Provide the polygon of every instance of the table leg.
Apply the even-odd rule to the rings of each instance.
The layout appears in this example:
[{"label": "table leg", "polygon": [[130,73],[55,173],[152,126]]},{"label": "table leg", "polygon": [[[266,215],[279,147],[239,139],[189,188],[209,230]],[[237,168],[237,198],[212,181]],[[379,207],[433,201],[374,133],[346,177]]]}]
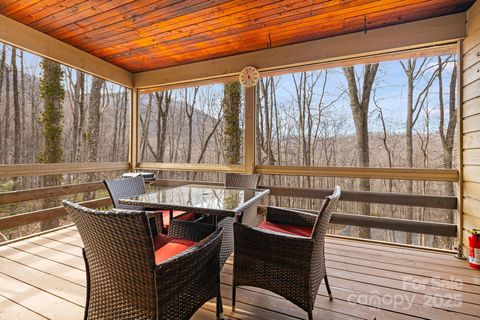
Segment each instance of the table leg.
[{"label": "table leg", "polygon": [[241,223],[247,225],[251,227],[255,227],[258,226],[257,207],[256,203],[255,205],[252,205],[249,207],[243,212],[242,219]]}]

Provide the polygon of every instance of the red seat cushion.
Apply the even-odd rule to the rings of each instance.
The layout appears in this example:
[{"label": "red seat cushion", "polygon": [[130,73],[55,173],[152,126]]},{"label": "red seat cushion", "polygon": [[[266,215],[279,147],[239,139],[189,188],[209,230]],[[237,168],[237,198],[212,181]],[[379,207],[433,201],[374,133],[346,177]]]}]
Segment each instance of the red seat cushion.
[{"label": "red seat cushion", "polygon": [[155,259],[156,264],[159,264],[164,261],[180,253],[197,244],[196,242],[188,240],[172,238],[162,234],[158,234],[154,237]]},{"label": "red seat cushion", "polygon": [[[194,220],[195,218],[195,214],[193,213],[188,213],[187,215],[185,211],[173,210],[173,217],[179,220]],[[169,210],[160,210],[156,212],[162,212],[164,228],[167,229],[170,224],[170,215]]]},{"label": "red seat cushion", "polygon": [[306,237],[310,237],[312,232],[312,228],[310,227],[292,226],[294,225],[279,224],[266,221],[263,221],[258,227],[258,228],[266,230],[293,235]]}]

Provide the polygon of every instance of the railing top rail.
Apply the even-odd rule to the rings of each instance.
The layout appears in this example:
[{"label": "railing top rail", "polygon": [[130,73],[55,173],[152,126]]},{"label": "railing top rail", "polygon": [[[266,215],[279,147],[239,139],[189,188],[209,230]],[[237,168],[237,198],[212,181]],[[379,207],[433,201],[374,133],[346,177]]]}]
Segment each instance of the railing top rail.
[{"label": "railing top rail", "polygon": [[[341,201],[364,202],[382,204],[425,207],[428,208],[453,209],[457,209],[457,198],[452,196],[422,195],[414,194],[359,191],[342,190]],[[330,194],[333,190],[327,189],[305,188],[285,186],[274,186],[260,185],[259,188],[270,189],[270,196],[280,196],[306,198],[321,199]],[[159,186],[179,186],[192,183],[194,181],[181,180],[156,179],[155,184]],[[195,181],[197,183],[212,185],[222,185],[222,183],[202,182]]]},{"label": "railing top rail", "polygon": [[40,176],[73,173],[83,173],[122,170],[128,170],[129,166],[129,162],[105,162],[95,163],[89,162],[91,163],[59,163],[37,164],[6,164],[0,165],[0,178],[27,176]]}]

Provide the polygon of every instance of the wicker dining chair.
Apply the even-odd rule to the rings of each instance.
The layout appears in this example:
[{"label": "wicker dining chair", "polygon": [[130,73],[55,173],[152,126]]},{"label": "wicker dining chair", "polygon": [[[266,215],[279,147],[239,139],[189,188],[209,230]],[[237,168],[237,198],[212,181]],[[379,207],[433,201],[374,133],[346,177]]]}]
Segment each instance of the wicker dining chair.
[{"label": "wicker dining chair", "polygon": [[257,227],[253,228],[239,223],[234,223],[235,251],[233,274],[232,297],[232,307],[235,307],[236,287],[241,286],[251,286],[266,289],[282,296],[306,311],[309,319],[313,319],[313,309],[318,290],[323,278],[331,301],[332,297],[326,272],[324,250],[325,236],[334,205],[341,195],[341,189],[337,186],[332,195],[326,197],[318,215],[293,210],[274,207],[268,207],[266,220]]},{"label": "wicker dining chair", "polygon": [[[233,223],[235,222],[235,218],[230,217],[226,217],[218,222],[218,226],[224,229],[222,244],[222,248],[220,256],[221,265],[223,266],[234,250],[234,240]],[[259,174],[245,175],[241,174],[227,173],[225,179],[225,187],[237,188],[252,189],[256,189],[257,187],[260,176]]]},{"label": "wicker dining chair", "polygon": [[249,175],[243,174],[227,173],[225,177],[225,186],[228,187],[242,188],[249,189],[256,189],[260,178],[260,174],[253,174]]},{"label": "wicker dining chair", "polygon": [[84,245],[83,252],[87,276],[87,296],[84,320],[120,320],[124,319],[153,320],[178,320],[189,319],[206,301],[217,298],[217,319],[223,319],[223,311],[220,290],[220,275],[219,256],[223,229],[214,230],[213,226],[189,221],[173,220],[169,230],[169,236],[151,233],[147,213],[143,211],[129,211],[125,210],[103,211],[89,209],[65,200],[63,204],[76,226]]},{"label": "wicker dining chair", "polygon": [[151,218],[151,223],[152,231],[157,232],[166,233],[170,224],[170,221],[174,219],[187,220],[193,220],[196,216],[192,213],[188,213],[184,211],[174,210],[151,210],[146,208],[120,204],[119,200],[123,198],[144,194],[146,191],[144,178],[141,175],[136,177],[108,180],[104,180],[104,183],[110,195],[114,208],[119,209],[136,210],[155,211],[156,214],[154,218]]}]

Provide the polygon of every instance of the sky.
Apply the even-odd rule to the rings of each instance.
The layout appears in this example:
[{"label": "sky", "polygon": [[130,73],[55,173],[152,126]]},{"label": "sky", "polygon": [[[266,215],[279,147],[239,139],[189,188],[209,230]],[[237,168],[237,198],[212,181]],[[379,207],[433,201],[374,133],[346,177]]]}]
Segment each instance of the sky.
[{"label": "sky", "polygon": [[[401,132],[404,126],[407,115],[407,110],[406,106],[407,100],[407,78],[399,60],[380,63],[374,87],[376,101],[382,109],[386,121],[390,123],[392,127],[397,126]],[[326,87],[326,103],[338,99],[339,94],[346,92],[347,88],[346,80],[342,68],[336,68],[328,70],[328,79]],[[295,109],[295,88],[292,74],[276,77],[278,81],[276,92],[277,92],[277,101]],[[438,112],[439,108],[438,95],[438,80],[435,80],[431,88],[427,104],[431,119],[431,124],[438,127]],[[345,114],[351,116],[350,102],[347,94],[344,94],[331,108],[333,112]],[[436,66],[437,58],[428,58],[426,65],[429,71],[425,73],[425,77],[416,83],[415,95],[424,88],[428,80]],[[450,80],[454,64],[450,62],[443,72],[444,101],[447,103],[448,99]],[[369,123],[370,131],[382,131],[381,123],[378,119],[378,115],[371,115]],[[316,104],[318,104],[324,74],[322,74],[320,83],[317,84]],[[369,112],[374,114],[376,110],[373,100],[373,92],[372,94]],[[355,66],[357,75],[362,75],[362,66]],[[350,131],[353,132],[354,128],[353,119],[349,123]],[[417,123],[420,125],[424,119],[423,112]],[[357,83],[358,87],[362,81],[358,81]],[[443,55],[442,60],[448,57]],[[299,73],[294,76],[299,77]],[[446,112],[448,117],[448,108]]]},{"label": "sky", "polygon": [[[407,109],[406,108],[406,76],[399,61],[388,61],[380,64],[376,79],[375,94],[377,100],[381,106],[387,121],[392,123],[392,127],[397,126],[401,130],[405,121]],[[290,107],[295,108],[294,95],[294,82],[291,74],[276,76],[277,86],[276,90],[278,102],[284,105],[285,108]],[[346,82],[345,77],[341,68],[328,69],[328,80],[326,86],[326,102],[338,99],[339,94],[346,90]],[[430,92],[431,97],[428,102],[428,107],[434,124],[438,116],[438,83],[436,80]],[[40,67],[41,58],[28,52],[24,52],[25,67],[40,77],[41,68]],[[332,111],[351,116],[348,97],[345,93],[332,107]],[[453,66],[452,62],[445,68],[443,80],[445,101],[448,101],[448,87]],[[379,116],[371,115],[369,125],[371,131],[381,131],[380,122],[377,120]],[[221,91],[223,87],[220,83],[216,85],[210,85],[213,91]],[[319,80],[314,99],[318,100],[320,90],[322,85]],[[350,131],[354,131],[353,120],[351,120],[348,125]],[[420,80],[418,88],[423,88],[426,80]],[[361,71],[361,66],[356,66],[356,70],[360,75]],[[375,108],[372,102],[370,108],[370,112],[374,112]],[[9,62],[10,50],[7,50],[7,59]],[[430,64],[436,63],[435,57]],[[432,75],[427,72],[425,77]],[[325,72],[323,69],[317,72]],[[422,122],[421,118],[418,123]]]}]

